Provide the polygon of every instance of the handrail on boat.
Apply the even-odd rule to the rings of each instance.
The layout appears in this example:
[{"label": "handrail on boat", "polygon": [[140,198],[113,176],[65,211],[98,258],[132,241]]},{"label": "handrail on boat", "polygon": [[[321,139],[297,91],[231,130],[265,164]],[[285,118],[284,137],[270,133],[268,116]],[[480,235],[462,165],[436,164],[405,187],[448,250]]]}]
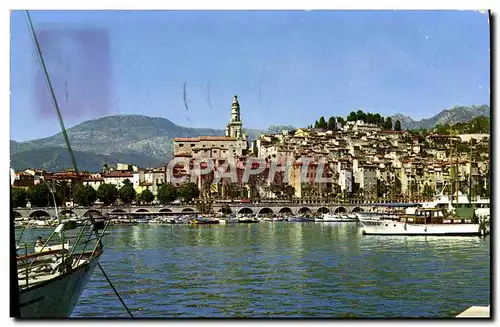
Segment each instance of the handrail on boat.
[{"label": "handrail on boat", "polygon": [[[92,217],[85,219],[81,219],[86,222],[82,227],[75,244],[71,250],[69,248],[65,248],[65,242],[64,232],[66,229],[66,224],[69,224],[69,230],[74,228],[71,226],[76,226],[76,221],[68,221],[61,224],[53,231],[43,245],[38,253],[27,254],[27,248],[28,244],[25,243],[25,256],[17,256],[16,261],[24,261],[27,266],[25,269],[26,279],[26,286],[30,285],[28,277],[34,263],[41,257],[48,257],[46,256],[61,254],[61,260],[63,264],[63,272],[69,268],[70,269],[79,262],[84,255],[88,255],[93,256],[97,253],[101,253],[102,247],[101,241],[105,231],[109,225],[109,221],[102,227],[96,227],[103,222],[96,222]],[[56,233],[60,233],[62,242],[62,249],[43,251]],[[92,251],[84,252],[89,242],[94,240],[97,241]],[[85,242],[80,243],[81,238],[89,225],[90,227],[88,238]],[[64,263],[65,261],[65,253],[67,258],[71,258],[71,268],[67,267]],[[76,247],[84,243],[84,247],[81,252],[75,253]],[[76,263],[72,261],[78,256]],[[103,229],[102,233],[99,233],[99,229]],[[93,235],[95,231],[95,238],[92,238]],[[92,224],[87,224],[89,220]],[[30,259],[34,259],[29,262],[27,261]]]}]

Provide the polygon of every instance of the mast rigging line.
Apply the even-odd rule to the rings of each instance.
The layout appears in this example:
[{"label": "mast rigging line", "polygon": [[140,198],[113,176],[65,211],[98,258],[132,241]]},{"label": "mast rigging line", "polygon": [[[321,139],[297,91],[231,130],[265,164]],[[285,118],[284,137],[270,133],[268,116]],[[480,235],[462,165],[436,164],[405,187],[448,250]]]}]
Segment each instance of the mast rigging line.
[{"label": "mast rigging line", "polygon": [[[74,170],[79,176],[79,172],[73,150],[72,150],[63,120],[54,91],[42,53],[41,49],[30,15],[27,9],[26,12],[28,23],[32,37],[34,43],[37,51],[37,55],[41,65],[44,75],[51,97],[59,122],[62,132],[65,143],[70,154],[71,159]],[[122,304],[132,319],[134,318],[132,314],[129,309],[124,302],[118,292],[115,288],[102,267],[98,261],[97,264],[107,281]],[[51,192],[53,197],[55,193]]]},{"label": "mast rigging line", "polygon": [[75,158],[74,153],[70,145],[66,130],[59,107],[52,84],[50,80],[49,76],[38,39],[28,10],[26,10],[27,19],[31,34],[36,47],[37,53],[44,75],[49,91],[50,91],[51,99],[55,108],[56,112],[62,132],[64,140],[68,149],[70,153],[71,160],[74,168],[77,174],[79,173]]}]

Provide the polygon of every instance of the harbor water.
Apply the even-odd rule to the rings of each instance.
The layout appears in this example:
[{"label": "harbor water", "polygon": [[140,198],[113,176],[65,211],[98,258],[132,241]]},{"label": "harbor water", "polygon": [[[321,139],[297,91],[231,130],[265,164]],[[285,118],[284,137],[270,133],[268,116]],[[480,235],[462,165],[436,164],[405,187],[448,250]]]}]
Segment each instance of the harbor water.
[{"label": "harbor water", "polygon": [[[412,237],[362,236],[356,223],[310,223],[262,222],[258,224],[238,224],[195,226],[183,225],[139,225],[123,227],[111,227],[104,241],[105,247],[100,262],[135,317],[360,317],[453,317],[473,305],[490,305],[490,237]],[[99,270],[95,270],[71,317],[129,317]],[[24,232],[23,240],[50,234],[51,229],[31,229]]]}]

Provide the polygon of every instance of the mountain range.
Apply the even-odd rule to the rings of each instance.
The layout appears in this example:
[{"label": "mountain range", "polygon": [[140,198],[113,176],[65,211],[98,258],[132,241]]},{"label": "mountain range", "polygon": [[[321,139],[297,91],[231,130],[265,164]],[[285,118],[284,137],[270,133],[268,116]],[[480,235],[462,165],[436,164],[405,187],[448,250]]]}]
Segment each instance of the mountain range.
[{"label": "mountain range", "polygon": [[[182,127],[164,118],[137,115],[115,115],[84,122],[67,130],[68,136],[80,169],[92,172],[100,171],[104,164],[113,165],[119,162],[135,164],[140,167],[154,167],[166,163],[172,156],[172,145],[174,137],[188,137],[224,135],[225,131],[215,129]],[[23,170],[27,168],[39,168],[51,171],[57,171],[71,167],[71,160],[61,132],[50,137],[23,142],[10,141],[11,161],[11,167],[16,170]],[[467,121],[479,116],[490,116],[490,106],[484,106],[458,107],[443,111],[431,118],[417,121],[403,115],[396,115],[392,117],[393,121],[399,118],[403,129],[431,128],[437,124],[446,124]],[[261,130],[257,129],[246,129],[250,141],[262,133],[273,133],[278,131],[296,129],[292,126],[284,126],[280,125]]]},{"label": "mountain range", "polygon": [[464,122],[472,120],[474,118],[481,116],[490,116],[490,107],[487,105],[473,106],[456,106],[450,109],[447,109],[442,111],[433,117],[420,120],[414,120],[410,117],[402,114],[398,114],[391,117],[393,122],[396,120],[400,120],[402,129],[406,130],[421,129],[419,128],[430,129],[437,125],[454,124],[460,122]]}]

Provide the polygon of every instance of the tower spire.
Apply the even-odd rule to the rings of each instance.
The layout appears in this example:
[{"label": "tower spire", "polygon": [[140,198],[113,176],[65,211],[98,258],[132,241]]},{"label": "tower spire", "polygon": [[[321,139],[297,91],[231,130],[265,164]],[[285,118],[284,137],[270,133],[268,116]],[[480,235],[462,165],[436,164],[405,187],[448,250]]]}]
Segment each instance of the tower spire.
[{"label": "tower spire", "polygon": [[238,100],[237,95],[234,95],[231,108],[231,122],[239,122],[240,120],[240,108]]}]

